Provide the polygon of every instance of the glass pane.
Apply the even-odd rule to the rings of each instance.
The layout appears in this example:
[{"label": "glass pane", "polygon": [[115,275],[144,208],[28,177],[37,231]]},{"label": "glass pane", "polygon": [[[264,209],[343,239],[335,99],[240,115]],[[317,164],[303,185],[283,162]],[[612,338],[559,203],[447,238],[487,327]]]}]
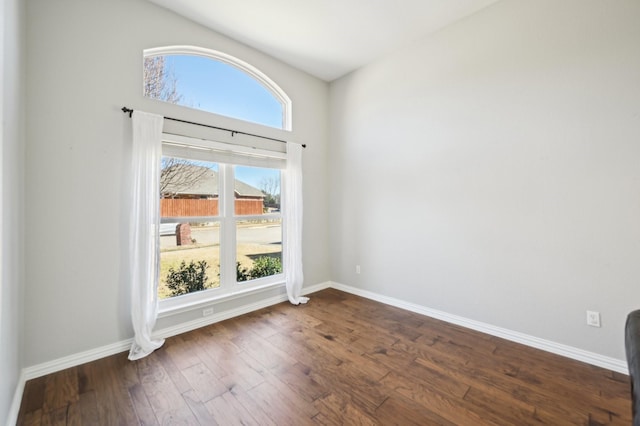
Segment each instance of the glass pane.
[{"label": "glass pane", "polygon": [[218,216],[218,199],[219,195],[218,184],[218,165],[214,163],[177,158],[162,156],[160,183],[160,202],[161,218],[174,217]]},{"label": "glass pane", "polygon": [[235,180],[235,215],[261,215],[265,213],[272,213],[280,211],[280,170],[276,169],[242,166],[235,166],[234,170]]},{"label": "glass pane", "polygon": [[269,220],[248,220],[238,221],[236,230],[237,248],[236,258],[237,262],[237,282],[246,281],[282,273],[282,233],[281,218]]},{"label": "glass pane", "polygon": [[219,267],[220,259],[219,230],[219,222],[186,222],[170,222],[161,224],[160,233],[160,275],[158,293],[160,299],[172,297],[218,287],[220,286]]},{"label": "glass pane", "polygon": [[163,55],[144,58],[144,95],[151,98],[192,108],[279,128],[283,128],[283,106],[273,94],[258,81],[248,74],[233,66],[211,58],[193,55]]}]

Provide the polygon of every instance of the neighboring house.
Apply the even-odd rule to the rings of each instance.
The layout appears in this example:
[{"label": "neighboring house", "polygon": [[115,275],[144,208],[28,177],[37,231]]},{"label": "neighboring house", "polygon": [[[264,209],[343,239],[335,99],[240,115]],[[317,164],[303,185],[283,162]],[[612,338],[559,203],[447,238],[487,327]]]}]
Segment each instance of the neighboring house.
[{"label": "neighboring house", "polygon": [[[173,172],[170,167],[164,169],[161,178],[161,217],[206,216],[218,215],[218,189],[219,185],[218,172],[209,168],[200,166],[180,164]],[[261,190],[236,179],[234,184],[235,196],[235,213],[239,215],[259,215],[264,213],[264,200],[265,196]]]}]

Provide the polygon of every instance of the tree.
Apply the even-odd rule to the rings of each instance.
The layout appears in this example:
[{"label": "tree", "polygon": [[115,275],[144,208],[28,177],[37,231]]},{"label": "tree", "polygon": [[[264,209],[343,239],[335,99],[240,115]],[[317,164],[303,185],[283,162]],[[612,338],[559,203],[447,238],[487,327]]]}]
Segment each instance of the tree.
[{"label": "tree", "polygon": [[198,165],[193,161],[172,157],[163,157],[161,163],[160,186],[160,193],[162,197],[170,198],[174,197],[177,193],[183,192],[197,184],[211,169],[204,166]]},{"label": "tree", "polygon": [[280,179],[275,176],[263,177],[258,185],[265,196],[264,201],[264,205],[267,207],[280,208]]},{"label": "tree", "polygon": [[[154,56],[144,58],[144,96],[175,104],[180,103],[183,99],[183,95],[178,92],[178,81],[171,67],[167,65],[165,56]],[[207,174],[208,169],[197,165],[191,161],[163,156],[161,165],[160,188],[160,194],[164,197],[170,197],[191,187]]]},{"label": "tree", "polygon": [[178,81],[172,69],[166,63],[165,56],[144,57],[144,68],[143,72],[144,84],[144,96],[175,104],[179,104],[183,97],[178,90]]}]

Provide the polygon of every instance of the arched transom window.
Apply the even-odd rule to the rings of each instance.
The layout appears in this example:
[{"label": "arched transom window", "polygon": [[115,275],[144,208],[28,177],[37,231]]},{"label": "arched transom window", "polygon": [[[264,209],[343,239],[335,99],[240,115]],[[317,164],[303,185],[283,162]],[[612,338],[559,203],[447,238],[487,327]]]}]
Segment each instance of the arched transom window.
[{"label": "arched transom window", "polygon": [[291,130],[291,101],[282,89],[263,73],[249,64],[236,58],[218,51],[189,46],[174,46],[144,50],[144,96],[154,99],[285,130]]}]

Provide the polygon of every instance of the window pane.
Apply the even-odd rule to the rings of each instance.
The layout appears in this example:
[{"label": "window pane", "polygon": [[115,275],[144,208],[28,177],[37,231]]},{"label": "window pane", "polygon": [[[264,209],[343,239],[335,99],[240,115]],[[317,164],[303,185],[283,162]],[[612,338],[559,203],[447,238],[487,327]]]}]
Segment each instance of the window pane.
[{"label": "window pane", "polygon": [[219,222],[202,222],[190,223],[185,221],[164,223],[160,227],[160,274],[158,294],[161,299],[218,287],[220,286],[219,270],[220,247],[219,242]]},{"label": "window pane", "polygon": [[283,105],[269,90],[253,77],[238,68],[214,59],[195,55],[169,55],[151,56],[144,58],[144,95],[150,98],[265,125],[277,128],[283,128]]},{"label": "window pane", "polygon": [[280,211],[280,170],[276,169],[242,166],[235,166],[234,170],[235,178],[235,215],[261,215],[265,213],[272,213]]},{"label": "window pane", "polygon": [[237,246],[236,260],[239,264],[237,268],[237,281],[246,281],[282,273],[282,233],[281,218],[267,220],[242,220],[237,222],[236,234]]},{"label": "window pane", "polygon": [[219,191],[218,186],[218,165],[214,163],[177,158],[162,156],[160,183],[160,199],[161,218],[174,217],[217,216],[219,211],[218,204]]}]

